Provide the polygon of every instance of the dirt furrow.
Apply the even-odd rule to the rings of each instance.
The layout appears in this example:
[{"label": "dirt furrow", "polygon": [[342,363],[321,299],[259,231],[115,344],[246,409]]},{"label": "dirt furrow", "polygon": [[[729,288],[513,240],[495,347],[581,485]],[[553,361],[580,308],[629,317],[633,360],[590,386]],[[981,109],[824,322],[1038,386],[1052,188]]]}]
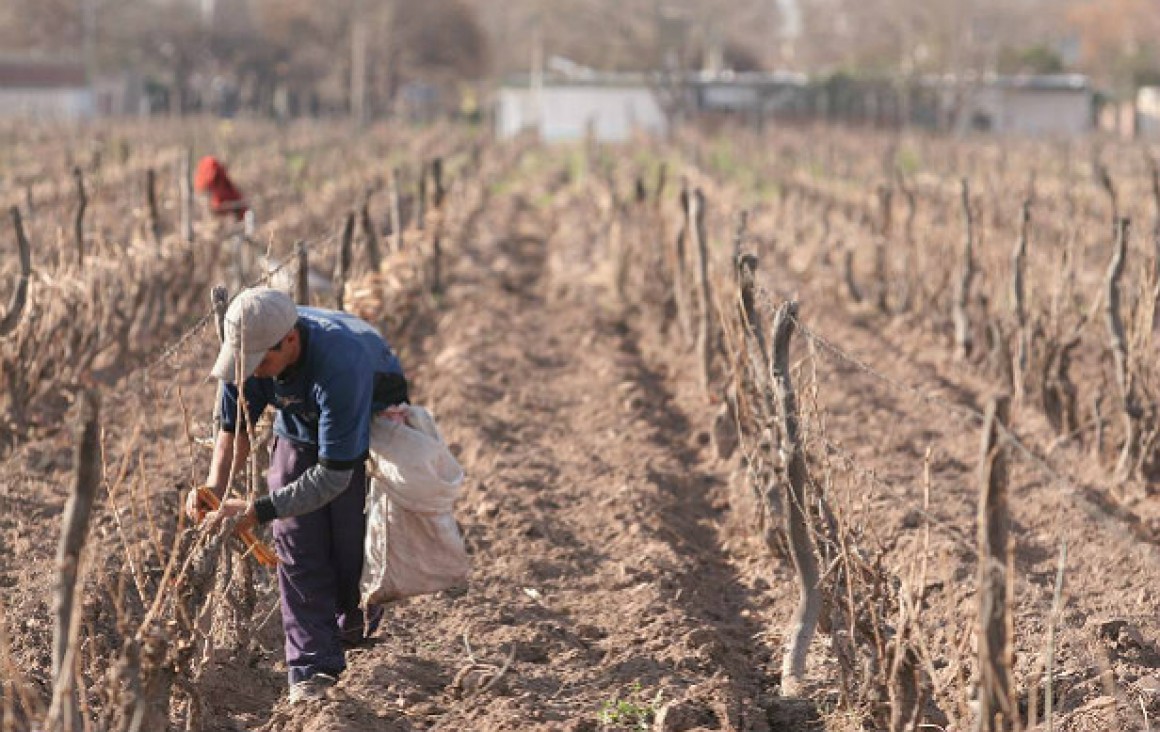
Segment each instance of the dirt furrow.
[{"label": "dirt furrow", "polygon": [[[409,601],[394,607],[376,647],[356,654],[342,687],[349,703],[310,716],[310,729],[351,729],[376,719],[372,728],[509,729],[596,729],[602,712],[628,728],[672,703],[666,715],[681,728],[768,729],[762,686],[770,651],[763,640],[769,585],[743,576],[726,558],[722,545],[723,477],[710,469],[703,438],[676,395],[671,377],[641,354],[636,331],[595,290],[571,288],[558,298],[545,260],[553,247],[575,245],[537,209],[518,197],[496,203],[457,265],[428,363],[413,364],[420,400],[432,407],[470,477],[459,515],[476,562],[469,590]],[[507,667],[494,686],[478,694],[471,664],[485,676]],[[272,719],[282,729],[292,729],[306,717]]]}]

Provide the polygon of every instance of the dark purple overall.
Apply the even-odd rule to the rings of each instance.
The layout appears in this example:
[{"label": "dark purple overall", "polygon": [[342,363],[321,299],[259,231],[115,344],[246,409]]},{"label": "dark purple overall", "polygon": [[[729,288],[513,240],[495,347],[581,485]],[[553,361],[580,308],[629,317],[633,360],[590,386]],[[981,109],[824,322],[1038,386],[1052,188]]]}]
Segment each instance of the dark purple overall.
[{"label": "dark purple overall", "polygon": [[[280,563],[278,573],[289,683],[294,684],[320,672],[337,676],[345,669],[344,644],[356,644],[364,638],[364,617],[359,605],[359,583],[362,568],[366,522],[364,508],[367,485],[365,464],[361,463],[354,469],[349,487],[331,502],[310,513],[273,521],[273,534]],[[267,484],[272,492],[292,482],[317,462],[317,447],[274,436]]]}]

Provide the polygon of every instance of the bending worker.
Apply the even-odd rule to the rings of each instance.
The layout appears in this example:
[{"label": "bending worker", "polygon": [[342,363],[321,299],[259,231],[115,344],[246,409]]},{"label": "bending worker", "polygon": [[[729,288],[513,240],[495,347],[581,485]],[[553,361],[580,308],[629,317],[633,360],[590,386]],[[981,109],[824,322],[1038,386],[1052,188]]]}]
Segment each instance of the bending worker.
[{"label": "bending worker", "polygon": [[[273,521],[274,544],[279,558],[278,578],[291,702],[322,697],[345,668],[344,647],[357,644],[374,630],[382,610],[366,619],[358,606],[365,531],[364,505],[367,483],[364,461],[368,454],[372,414],[408,400],[407,384],[400,362],[380,333],[369,324],[348,313],[297,306],[288,295],[277,289],[253,288],[240,292],[227,309],[222,347],[211,373],[224,383],[220,404],[221,424],[206,484],[221,498],[232,476],[243,474],[250,447],[247,429],[238,429],[240,422],[237,381],[242,380],[246,415],[252,428],[268,405],[277,409],[267,482],[269,493],[250,503],[238,498],[222,501],[219,516],[241,515],[240,529]],[[195,490],[186,500],[186,510],[195,520],[199,512]]]}]

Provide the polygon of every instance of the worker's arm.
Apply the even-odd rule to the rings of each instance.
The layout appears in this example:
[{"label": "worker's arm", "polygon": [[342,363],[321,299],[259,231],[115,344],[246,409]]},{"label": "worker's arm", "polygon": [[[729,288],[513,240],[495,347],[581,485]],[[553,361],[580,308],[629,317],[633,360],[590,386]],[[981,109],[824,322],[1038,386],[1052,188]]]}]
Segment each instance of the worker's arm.
[{"label": "worker's arm", "polygon": [[[289,484],[251,503],[243,499],[225,499],[215,514],[221,517],[242,516],[240,526],[244,529],[279,518],[289,518],[311,512],[332,501],[349,486],[354,470],[339,470],[321,465],[314,465]],[[216,515],[212,513],[208,516],[212,518]]]},{"label": "worker's arm", "polygon": [[[220,500],[224,495],[231,476],[243,470],[250,452],[250,440],[244,432],[238,437],[232,432],[220,430],[216,440],[206,483]],[[197,498],[197,490],[195,486],[187,495],[185,508],[188,515],[196,521],[203,509],[199,509]]]},{"label": "worker's arm", "polygon": [[296,480],[266,496],[258,498],[254,503],[255,517],[259,523],[265,523],[276,518],[287,518],[311,512],[330,502],[347,489],[351,481],[355,460],[348,466],[337,467],[319,464],[309,468]]},{"label": "worker's arm", "polygon": [[236,475],[243,471],[250,452],[250,443],[248,434],[244,432],[237,434],[221,430],[218,435],[211,464],[206,482],[214,491],[219,498],[223,497],[231,476]]}]

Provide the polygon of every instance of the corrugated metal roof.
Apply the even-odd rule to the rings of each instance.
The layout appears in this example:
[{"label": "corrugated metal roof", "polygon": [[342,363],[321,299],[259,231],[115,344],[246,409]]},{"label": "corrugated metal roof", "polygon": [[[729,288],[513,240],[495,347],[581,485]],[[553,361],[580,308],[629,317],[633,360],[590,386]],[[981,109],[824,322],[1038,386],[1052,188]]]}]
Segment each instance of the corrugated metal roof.
[{"label": "corrugated metal roof", "polygon": [[1021,75],[999,76],[992,81],[998,86],[1008,88],[1034,89],[1041,90],[1087,90],[1091,84],[1086,76],[1078,74],[1043,74],[1041,75]]},{"label": "corrugated metal roof", "polygon": [[[653,72],[615,72],[599,71],[579,66],[564,68],[557,62],[553,68],[548,70],[542,75],[542,83],[546,86],[621,87],[662,86],[676,82],[694,86],[714,85],[748,87],[773,86],[804,86],[809,79],[805,74],[785,71],[761,72],[712,72],[691,71],[671,73]],[[530,86],[531,73],[521,72],[506,76],[500,85],[506,88],[521,88]]]},{"label": "corrugated metal roof", "polygon": [[928,86],[941,87],[967,86],[1048,91],[1087,91],[1091,89],[1090,78],[1081,74],[1031,74],[1005,75],[987,74],[981,75],[968,73],[960,75],[931,75],[923,78],[923,82]]}]

